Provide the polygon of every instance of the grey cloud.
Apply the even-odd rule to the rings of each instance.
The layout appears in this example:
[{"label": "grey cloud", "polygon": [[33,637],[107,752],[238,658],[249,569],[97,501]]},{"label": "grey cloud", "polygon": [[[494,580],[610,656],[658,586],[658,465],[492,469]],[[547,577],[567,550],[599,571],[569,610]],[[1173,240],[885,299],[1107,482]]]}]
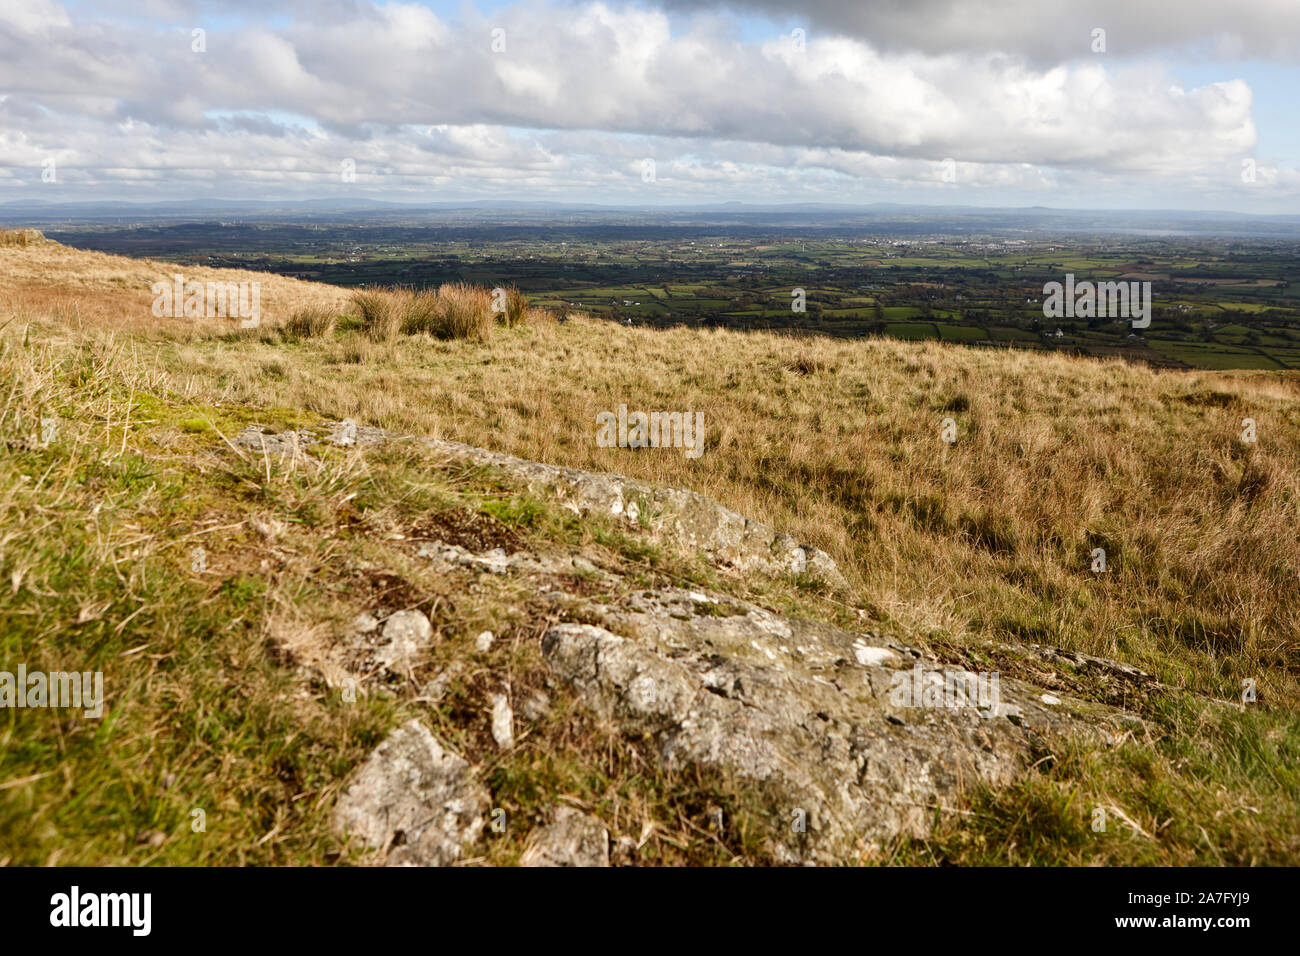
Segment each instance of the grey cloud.
[{"label": "grey cloud", "polygon": [[[850,0],[726,0],[731,9],[804,24],[804,28],[853,36],[885,51],[917,51],[932,55],[953,52],[1001,52],[1019,55],[1039,65],[1092,55],[1092,29],[1105,29],[1108,54],[1131,55],[1173,50],[1188,51],[1211,57],[1243,57],[1294,62],[1300,59],[1300,5],[1286,0],[1237,0],[1228,6],[1218,0],[1168,0],[1159,3],[1129,0]],[[661,0],[663,8],[679,12],[712,11],[719,5],[713,0]]]}]

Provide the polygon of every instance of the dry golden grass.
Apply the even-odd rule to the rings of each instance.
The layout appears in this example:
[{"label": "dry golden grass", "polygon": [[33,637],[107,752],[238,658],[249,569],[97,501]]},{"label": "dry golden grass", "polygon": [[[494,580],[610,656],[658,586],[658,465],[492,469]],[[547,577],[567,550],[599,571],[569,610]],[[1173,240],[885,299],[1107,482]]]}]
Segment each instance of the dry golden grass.
[{"label": "dry golden grass", "polygon": [[[717,331],[627,329],[587,319],[498,334],[489,345],[405,339],[380,352],[362,352],[349,337],[319,340],[288,364],[271,342],[251,342],[236,354],[193,343],[176,351],[174,367],[199,374],[220,400],[294,406],[411,432],[428,433],[559,464],[617,472],[699,490],[746,514],[776,524],[828,550],[851,571],[856,598],[874,614],[910,627],[1059,644],[1155,667],[1167,679],[1230,698],[1240,677],[1253,676],[1272,693],[1295,694],[1294,635],[1300,627],[1300,550],[1296,543],[1300,425],[1297,377],[1278,373],[1159,372],[1145,367],[1032,353],[884,340],[846,342]],[[704,412],[707,433],[704,457],[689,460],[679,451],[598,448],[594,416],[621,403],[632,409]],[[956,444],[940,441],[940,423],[949,416],[958,424]],[[1091,551],[1106,549],[1110,571],[1092,574]],[[1239,441],[1247,416],[1259,423],[1257,444]]]},{"label": "dry golden grass", "polygon": [[491,293],[487,290],[460,283],[442,285],[438,291],[438,304],[437,315],[440,325],[432,330],[438,338],[487,340],[496,324],[492,309]]},{"label": "dry golden grass", "polygon": [[209,336],[239,328],[238,320],[226,318],[160,318],[153,316],[151,286],[157,282],[170,282],[174,273],[199,282],[260,282],[261,324],[276,327],[301,309],[314,307],[342,311],[348,298],[345,290],[266,273],[179,265],[78,250],[51,241],[25,246],[0,244],[0,321],[13,320],[24,323],[54,318],[61,327],[76,330],[107,329],[188,338]]},{"label": "dry golden grass", "polygon": [[[400,288],[368,288],[352,293],[352,307],[360,321],[362,330],[372,341],[387,342],[399,335],[428,334],[440,339],[472,339],[482,342],[488,339],[497,323],[493,310],[492,294],[484,289],[460,283],[442,285],[437,291]],[[516,292],[514,298],[507,298],[507,309],[501,316],[515,315],[518,323],[524,321],[527,311],[526,301]]]},{"label": "dry golden grass", "polygon": [[25,228],[24,229],[6,230],[0,231],[0,246],[15,246],[24,247],[43,244],[48,241],[40,231],[35,229]]},{"label": "dry golden grass", "polygon": [[284,332],[292,338],[310,338],[332,334],[337,324],[337,316],[334,310],[327,307],[309,306],[295,312],[291,318],[282,325]]},{"label": "dry golden grass", "polygon": [[[168,354],[167,365],[212,400],[304,409],[406,431],[436,435],[554,463],[616,472],[697,489],[748,515],[780,526],[830,551],[851,574],[856,604],[906,627],[1064,645],[1153,667],[1169,680],[1229,698],[1242,677],[1254,677],[1267,692],[1295,699],[1295,634],[1300,632],[1300,485],[1300,377],[1274,372],[1164,372],[1122,362],[883,339],[854,342],[753,333],[627,328],[580,317],[499,330],[489,341],[397,336],[379,350],[355,331],[307,340],[289,357],[269,329],[215,342],[191,334]],[[175,329],[148,316],[146,279],[157,278],[152,264],[53,247],[0,249],[8,281],[29,284],[16,311],[62,328]],[[595,416],[622,403],[631,409],[704,412],[706,453],[695,461],[676,451],[597,448]],[[280,303],[338,303],[338,289],[257,275]],[[444,286],[436,304],[491,316],[488,291]],[[415,295],[369,291],[396,335]],[[1093,548],[1105,548],[1110,569],[1100,576],[1089,569]],[[940,422],[950,416],[957,424],[956,443],[940,441]],[[1258,443],[1240,441],[1244,418],[1257,421]],[[135,291],[104,295],[134,276]]]},{"label": "dry golden grass", "polygon": [[403,311],[401,307],[402,299],[410,296],[410,292],[405,295],[395,290],[367,289],[353,292],[350,305],[359,318],[362,330],[368,338],[374,341],[387,341],[396,336],[401,330]]}]

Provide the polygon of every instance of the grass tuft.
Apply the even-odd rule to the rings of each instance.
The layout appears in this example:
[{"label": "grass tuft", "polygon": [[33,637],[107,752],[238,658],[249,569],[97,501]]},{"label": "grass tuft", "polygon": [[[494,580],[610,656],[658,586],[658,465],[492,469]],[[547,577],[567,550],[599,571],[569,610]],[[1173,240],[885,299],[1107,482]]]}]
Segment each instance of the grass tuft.
[{"label": "grass tuft", "polygon": [[312,306],[297,310],[284,325],[283,330],[288,337],[295,338],[312,338],[332,335],[337,323],[337,317],[332,309],[319,306]]}]

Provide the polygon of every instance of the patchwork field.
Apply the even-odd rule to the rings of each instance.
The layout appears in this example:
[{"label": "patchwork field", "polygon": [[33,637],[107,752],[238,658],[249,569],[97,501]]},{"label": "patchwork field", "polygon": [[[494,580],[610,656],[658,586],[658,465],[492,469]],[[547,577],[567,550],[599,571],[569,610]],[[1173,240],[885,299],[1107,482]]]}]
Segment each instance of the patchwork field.
[{"label": "patchwork field", "polygon": [[[849,338],[883,335],[907,339],[940,335],[948,341],[988,341],[990,326],[1014,330],[991,338],[1019,346],[1104,356],[1120,355],[1171,368],[1298,368],[1290,352],[1300,348],[1300,301],[1291,286],[1300,276],[1300,245],[1286,240],[1083,238],[1013,240],[996,236],[886,238],[872,233],[828,235],[826,230],[755,235],[679,226],[658,226],[654,238],[627,238],[628,230],[610,227],[457,227],[451,242],[445,229],[422,225],[349,227],[331,231],[332,238],[282,222],[231,227],[215,224],[158,227],[153,230],[85,227],[55,233],[63,241],[92,249],[163,255],[179,265],[237,266],[354,287],[369,285],[437,286],[447,282],[520,286],[541,306],[559,311],[571,309],[626,324],[776,330]],[[1063,280],[1067,272],[1080,281],[1150,281],[1151,325],[1134,331],[1126,318],[1048,318],[1043,311],[1044,283]],[[803,290],[803,311],[794,310],[795,290]],[[941,333],[930,326],[931,319],[952,327]]]}]

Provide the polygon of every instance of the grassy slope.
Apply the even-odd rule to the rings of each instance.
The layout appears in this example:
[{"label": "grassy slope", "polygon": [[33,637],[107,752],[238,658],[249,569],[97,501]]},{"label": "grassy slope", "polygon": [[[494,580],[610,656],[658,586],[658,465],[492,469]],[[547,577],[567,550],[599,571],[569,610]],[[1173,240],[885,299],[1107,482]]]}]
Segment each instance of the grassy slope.
[{"label": "grassy slope", "polygon": [[[1206,697],[1235,700],[1242,678],[1257,681],[1260,701],[1245,708],[1202,703],[1189,696],[1127,702],[1156,719],[1156,732],[1108,754],[1062,751],[1010,791],[972,794],[969,813],[942,818],[932,841],[864,851],[865,861],[1250,863],[1298,861],[1297,582],[1297,378],[1270,374],[1175,373],[1029,353],[973,351],[935,343],[799,342],[772,335],[627,329],[580,321],[498,330],[487,343],[441,342],[420,335],[377,344],[346,328],[324,339],[288,340],[269,328],[240,334],[154,322],[133,284],[150,265],[42,247],[58,268],[19,264],[32,250],[0,250],[22,290],[4,333],[0,561],[0,669],[102,668],[109,686],[109,716],[100,723],[53,711],[0,711],[0,859],[15,862],[325,862],[350,856],[326,832],[332,797],[350,769],[401,717],[420,712],[480,764],[509,819],[527,818],[558,793],[595,809],[652,862],[762,862],[746,790],[733,781],[666,778],[633,743],[610,741],[562,700],[511,755],[496,756],[487,736],[485,695],[503,684],[526,690],[546,612],[500,582],[467,589],[427,574],[405,545],[427,521],[445,535],[469,516],[513,540],[597,547],[636,581],[697,579],[790,611],[853,623],[858,613],[982,666],[982,638],[1028,639],[1125,659]],[[449,473],[401,452],[364,458],[332,453],[323,472],[283,471],[237,457],[222,441],[249,420],[311,424],[323,415],[439,435],[535,458],[688,485],[827,548],[849,573],[851,590],[832,599],[771,582],[715,577],[688,556],[661,554],[599,522],[576,522],[477,473]],[[439,706],[418,703],[415,684],[349,703],[296,670],[329,633],[380,596],[429,611],[442,637],[428,676],[456,660],[465,665]],[[622,402],[633,408],[704,411],[709,450],[695,462],[676,452],[596,448],[594,415]],[[263,292],[264,314],[284,318],[297,304],[331,302],[334,290],[283,280]],[[512,861],[527,827],[512,826],[486,846],[490,862]],[[505,654],[476,655],[472,636],[486,627],[508,636]],[[51,410],[61,423],[51,447],[24,447]],[[1092,832],[1093,807],[1116,807],[1132,822]],[[1089,552],[1105,547],[1111,571],[1092,575]],[[726,807],[727,832],[710,830],[708,807]],[[957,444],[939,441],[941,418],[956,419]],[[1243,417],[1257,420],[1259,442],[1239,441]],[[195,542],[205,547],[207,571],[191,571]],[[207,833],[191,832],[193,808],[207,811]],[[70,308],[65,289],[91,289]]]}]

